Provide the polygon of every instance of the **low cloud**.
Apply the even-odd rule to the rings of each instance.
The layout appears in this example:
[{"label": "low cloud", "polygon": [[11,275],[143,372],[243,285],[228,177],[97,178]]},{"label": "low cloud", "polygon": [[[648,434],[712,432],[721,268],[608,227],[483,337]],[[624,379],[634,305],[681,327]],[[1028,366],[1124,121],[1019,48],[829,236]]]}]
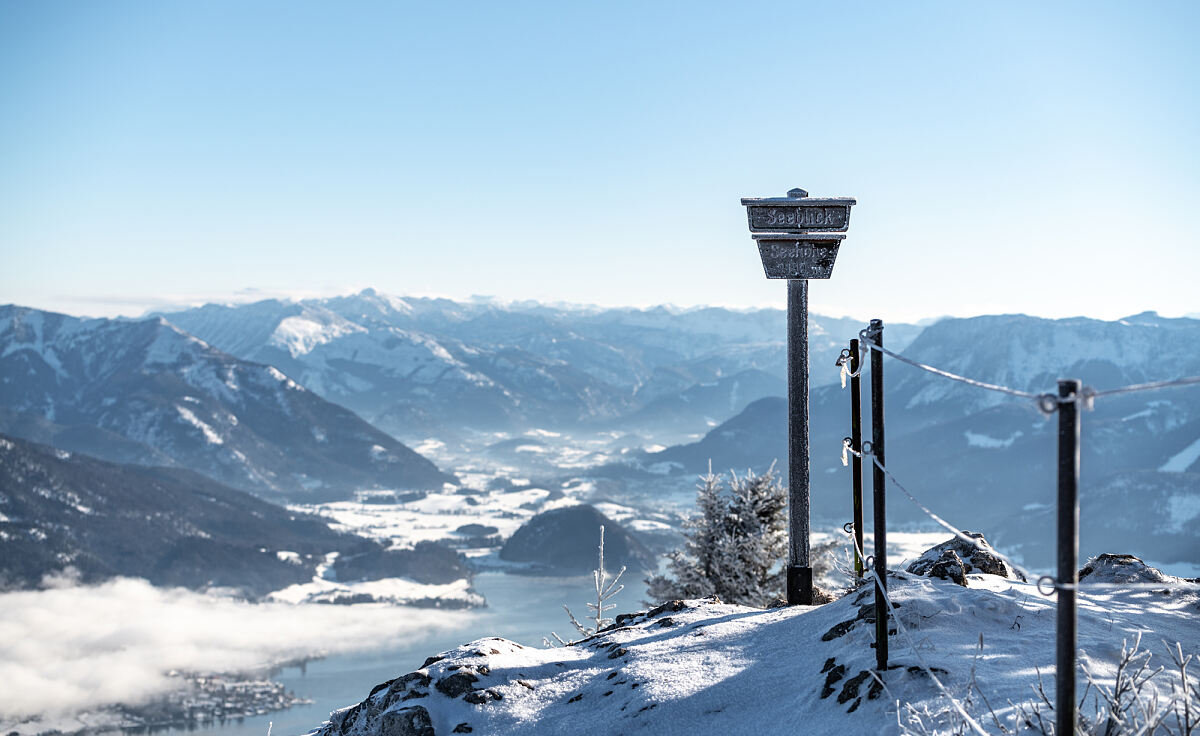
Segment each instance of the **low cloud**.
[{"label": "low cloud", "polygon": [[160,589],[138,579],[116,579],[99,585],[82,586],[63,580],[44,590],[0,593],[0,715],[18,719],[36,715],[64,715],[107,704],[144,702],[179,684],[165,675],[170,671],[244,671],[301,657],[378,648],[403,637],[465,626],[471,613],[401,608],[382,605],[349,606],[327,605],[256,604],[200,594],[182,589]]}]

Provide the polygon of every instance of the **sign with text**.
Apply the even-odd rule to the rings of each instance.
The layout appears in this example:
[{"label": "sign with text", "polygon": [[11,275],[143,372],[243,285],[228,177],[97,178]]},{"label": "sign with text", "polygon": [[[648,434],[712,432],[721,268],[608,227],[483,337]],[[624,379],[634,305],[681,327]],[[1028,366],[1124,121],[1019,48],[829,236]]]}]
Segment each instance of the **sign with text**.
[{"label": "sign with text", "polygon": [[830,279],[841,241],[845,236],[829,234],[820,238],[818,234],[806,236],[787,236],[783,234],[771,234],[765,237],[755,235],[767,279]]},{"label": "sign with text", "polygon": [[848,228],[851,204],[844,203],[832,204],[818,204],[803,200],[791,200],[791,202],[747,205],[750,232],[801,232],[824,231],[845,232]]}]

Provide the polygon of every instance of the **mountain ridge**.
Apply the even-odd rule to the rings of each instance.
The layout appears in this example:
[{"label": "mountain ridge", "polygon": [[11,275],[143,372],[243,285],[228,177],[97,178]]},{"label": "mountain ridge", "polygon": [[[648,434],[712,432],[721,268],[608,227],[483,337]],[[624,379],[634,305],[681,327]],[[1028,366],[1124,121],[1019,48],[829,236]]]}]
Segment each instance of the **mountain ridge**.
[{"label": "mountain ridge", "polygon": [[244,361],[219,350],[158,317],[139,321],[85,320],[23,307],[2,306],[0,314],[0,430],[67,445],[66,449],[102,450],[105,436],[116,435],[126,442],[110,459],[155,462],[165,458],[239,488],[277,498],[312,499],[343,497],[355,489],[377,487],[419,487],[455,481],[423,457],[342,407],[320,398],[271,365]]}]

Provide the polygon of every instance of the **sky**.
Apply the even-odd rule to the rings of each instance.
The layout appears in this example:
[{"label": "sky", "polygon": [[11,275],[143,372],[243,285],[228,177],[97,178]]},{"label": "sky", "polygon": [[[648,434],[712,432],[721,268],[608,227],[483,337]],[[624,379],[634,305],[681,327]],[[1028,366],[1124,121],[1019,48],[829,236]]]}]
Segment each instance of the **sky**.
[{"label": "sky", "polygon": [[820,313],[901,320],[994,313],[1116,318],[1150,309],[1171,317],[1200,312],[1200,44],[1200,4],[1192,2],[834,3],[512,3],[38,1],[0,0],[0,301],[92,316],[131,315],[178,304],[341,294],[371,286],[386,293],[626,305],[783,306],[784,283],[765,280],[739,197],[783,195],[791,187],[858,200],[832,279],[811,285],[811,307]]}]

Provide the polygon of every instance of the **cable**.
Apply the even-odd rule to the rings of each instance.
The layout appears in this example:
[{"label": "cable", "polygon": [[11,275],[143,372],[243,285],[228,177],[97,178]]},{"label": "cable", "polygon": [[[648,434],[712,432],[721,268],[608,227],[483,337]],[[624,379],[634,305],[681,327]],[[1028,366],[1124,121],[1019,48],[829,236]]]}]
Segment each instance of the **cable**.
[{"label": "cable", "polygon": [[1200,384],[1200,376],[1188,376],[1174,379],[1140,384],[1136,384],[1114,389],[1093,392],[1093,396],[1099,397],[1174,387]]},{"label": "cable", "polygon": [[957,528],[932,511],[912,495],[878,459],[874,454],[866,450],[859,452],[850,447],[847,442],[843,440],[843,454],[848,453],[861,457],[870,457],[875,466],[885,473],[894,485],[911,501],[932,519],[959,539],[979,550],[997,557],[1009,565],[1012,569],[1025,577],[1027,581],[1038,579],[1036,576],[990,545],[985,547],[976,540],[965,535]]},{"label": "cable", "polygon": [[[924,659],[898,614],[895,613],[896,607],[891,600],[873,564],[868,574],[873,581],[876,588],[883,597],[889,618],[896,623],[898,629],[904,636],[912,652],[918,663],[936,686],[944,697],[948,699],[959,714],[980,736],[990,736],[987,732],[972,718],[941,682],[932,669]],[[853,535],[849,534],[850,541],[863,560],[862,551]]]},{"label": "cable", "polygon": [[860,334],[860,345],[865,346],[872,350],[876,350],[895,359],[915,367],[943,377],[977,387],[1014,396],[1021,398],[1038,400],[1045,394],[1037,394],[1008,387],[984,382],[969,378],[927,365],[886,349],[872,340],[864,329]]}]

